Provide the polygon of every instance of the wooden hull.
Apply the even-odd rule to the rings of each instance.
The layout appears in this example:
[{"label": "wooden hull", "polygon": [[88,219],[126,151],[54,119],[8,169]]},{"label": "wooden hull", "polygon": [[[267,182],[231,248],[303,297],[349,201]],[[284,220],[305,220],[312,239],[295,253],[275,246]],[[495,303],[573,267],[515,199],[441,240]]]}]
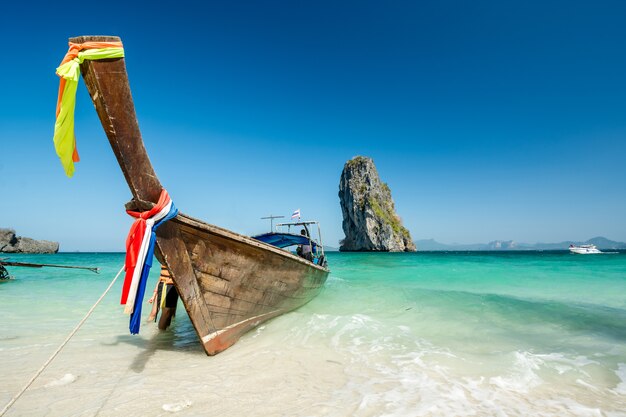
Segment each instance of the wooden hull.
[{"label": "wooden hull", "polygon": [[[157,232],[157,258],[168,267],[183,303],[207,354],[214,355],[231,346],[246,332],[265,321],[304,305],[320,292],[328,276],[328,270],[296,256],[286,251],[245,236],[203,222],[180,213],[178,216],[161,226]],[[162,188],[146,153],[137,122],[125,66],[123,58],[98,61],[83,61],[81,71],[105,131],[137,205],[157,201]],[[71,42],[80,43],[91,41],[119,41],[118,37],[102,36],[71,38]]]},{"label": "wooden hull", "polygon": [[[192,287],[197,287],[200,297],[194,298],[193,303],[187,310],[206,351],[210,356],[229,347],[238,340],[241,335],[265,321],[304,305],[320,292],[328,276],[328,271],[288,252],[244,236],[202,222],[184,215],[180,215],[171,221],[170,229],[175,229],[180,240],[184,243],[196,282]],[[203,304],[208,311],[208,323],[204,320],[203,315],[192,313]],[[162,251],[166,265],[173,269],[172,260],[166,251]],[[174,273],[174,281],[181,294],[188,289],[179,284]],[[158,235],[159,248],[169,234]]]}]

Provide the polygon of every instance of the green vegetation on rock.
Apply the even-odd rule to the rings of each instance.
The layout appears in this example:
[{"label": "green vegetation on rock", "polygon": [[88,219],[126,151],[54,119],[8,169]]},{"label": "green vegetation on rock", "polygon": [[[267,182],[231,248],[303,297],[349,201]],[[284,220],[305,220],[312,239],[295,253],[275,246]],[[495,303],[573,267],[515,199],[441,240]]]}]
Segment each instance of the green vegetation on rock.
[{"label": "green vegetation on rock", "polygon": [[410,235],[407,229],[403,227],[400,220],[397,216],[393,211],[393,207],[387,207],[383,208],[375,199],[370,198],[368,201],[369,205],[376,216],[383,222],[390,225],[395,233],[401,233],[405,238],[410,238]]},{"label": "green vegetation on rock", "polygon": [[361,156],[357,156],[352,159],[348,161],[347,161],[346,165],[351,168],[355,168],[356,166],[361,165],[367,163],[368,159],[368,158]]}]

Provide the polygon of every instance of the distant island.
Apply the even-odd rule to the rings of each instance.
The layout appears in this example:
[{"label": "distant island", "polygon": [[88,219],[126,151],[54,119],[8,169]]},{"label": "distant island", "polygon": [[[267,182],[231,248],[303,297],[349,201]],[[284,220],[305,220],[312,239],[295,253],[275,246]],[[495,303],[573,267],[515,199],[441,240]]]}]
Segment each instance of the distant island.
[{"label": "distant island", "polygon": [[338,194],[343,216],[342,228],[346,237],[340,243],[339,251],[413,252],[416,250],[409,231],[402,224],[401,218],[397,215],[389,186],[381,180],[372,158],[358,156],[346,162],[341,174]]},{"label": "distant island", "polygon": [[595,237],[584,242],[578,241],[565,241],[557,243],[538,243],[534,244],[520,243],[510,240],[506,241],[498,240],[487,243],[465,244],[446,244],[438,242],[433,239],[426,239],[414,241],[418,251],[520,251],[549,250],[567,250],[570,245],[591,244],[596,246],[600,249],[609,250],[626,249],[626,242],[621,242],[613,241],[604,237]]},{"label": "distant island", "polygon": [[59,243],[45,240],[37,240],[25,237],[17,236],[15,230],[6,228],[0,228],[0,253],[57,253],[59,249]]}]

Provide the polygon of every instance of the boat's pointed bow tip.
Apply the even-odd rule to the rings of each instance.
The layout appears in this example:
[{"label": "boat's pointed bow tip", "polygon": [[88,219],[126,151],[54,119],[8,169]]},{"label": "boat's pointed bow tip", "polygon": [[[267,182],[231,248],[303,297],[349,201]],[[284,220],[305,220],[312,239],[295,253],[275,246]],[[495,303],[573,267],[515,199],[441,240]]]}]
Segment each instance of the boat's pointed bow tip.
[{"label": "boat's pointed bow tip", "polygon": [[73,43],[83,43],[88,41],[111,42],[121,42],[121,37],[113,35],[83,35],[79,36],[69,37],[69,41]]}]

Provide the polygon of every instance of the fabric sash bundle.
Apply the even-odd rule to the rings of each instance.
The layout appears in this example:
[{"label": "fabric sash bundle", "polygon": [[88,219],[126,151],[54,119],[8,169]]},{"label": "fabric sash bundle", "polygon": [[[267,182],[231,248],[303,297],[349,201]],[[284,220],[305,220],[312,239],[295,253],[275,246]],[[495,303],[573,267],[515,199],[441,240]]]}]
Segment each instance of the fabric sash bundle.
[{"label": "fabric sash bundle", "polygon": [[163,223],[177,215],[178,211],[169,196],[166,190],[162,190],[158,203],[149,211],[141,212],[127,211],[127,213],[137,219],[130,228],[126,243],[126,274],[122,291],[121,304],[125,306],[124,312],[131,315],[129,327],[131,335],[139,333],[142,305],[147,280],[152,264],[157,228]]},{"label": "fabric sash bundle", "polygon": [[80,64],[85,60],[95,60],[125,57],[122,42],[87,42],[80,44],[69,42],[69,49],[56,72],[60,79],[58,98],[56,110],[56,118],[54,136],[54,145],[67,176],[72,177],[74,173],[74,163],[79,161],[74,132],[74,117],[77,87],[80,76]]}]

